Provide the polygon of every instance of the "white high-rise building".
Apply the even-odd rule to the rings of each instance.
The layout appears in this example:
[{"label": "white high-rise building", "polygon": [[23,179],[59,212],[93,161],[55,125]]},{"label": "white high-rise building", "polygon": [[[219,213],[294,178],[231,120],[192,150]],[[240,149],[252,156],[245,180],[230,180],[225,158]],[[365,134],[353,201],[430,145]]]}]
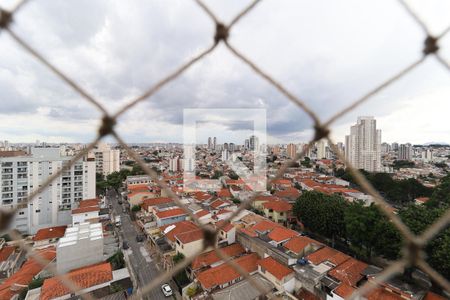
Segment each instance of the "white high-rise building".
[{"label": "white high-rise building", "polygon": [[297,146],[295,144],[291,143],[287,145],[287,156],[292,159],[296,156],[297,152]]},{"label": "white high-rise building", "polygon": [[358,117],[357,124],[352,126],[350,130],[350,135],[346,136],[345,157],[356,169],[363,169],[369,172],[377,172],[381,171],[381,130],[376,130],[376,120],[372,117]]},{"label": "white high-rise building", "polygon": [[227,149],[223,149],[225,150],[222,150],[221,157],[222,161],[227,161],[230,157],[230,153]]},{"label": "white high-rise building", "polygon": [[259,140],[257,136],[252,135],[251,137],[250,135],[249,142],[249,148],[250,150],[254,150],[258,151],[259,149]]},{"label": "white high-rise building", "polygon": [[398,155],[398,160],[407,160],[407,161],[411,160],[412,148],[411,144],[400,144],[398,150],[399,148]]},{"label": "white high-rise building", "polygon": [[18,207],[12,226],[20,231],[33,234],[40,228],[71,223],[71,211],[77,201],[85,199],[95,198],[96,179],[94,159],[86,158],[77,162],[69,170],[65,171],[54,181],[28,204],[24,203],[28,193],[39,188],[50,176],[67,164],[71,157],[67,156],[61,156],[59,148],[31,148],[31,154],[20,151],[0,152],[0,171],[1,207],[6,210]]},{"label": "white high-rise building", "polygon": [[327,144],[325,140],[323,139],[319,140],[321,141],[316,142],[316,148],[317,152],[316,154],[318,159],[328,158],[329,155],[327,155]]},{"label": "white high-rise building", "polygon": [[101,142],[97,144],[97,148],[93,150],[95,156],[96,164],[96,172],[102,174],[106,176],[114,172],[120,171],[120,150],[112,150],[109,145]]},{"label": "white high-rise building", "polygon": [[177,172],[183,170],[184,165],[184,161],[178,157],[173,158],[169,159],[169,171],[173,172]]}]

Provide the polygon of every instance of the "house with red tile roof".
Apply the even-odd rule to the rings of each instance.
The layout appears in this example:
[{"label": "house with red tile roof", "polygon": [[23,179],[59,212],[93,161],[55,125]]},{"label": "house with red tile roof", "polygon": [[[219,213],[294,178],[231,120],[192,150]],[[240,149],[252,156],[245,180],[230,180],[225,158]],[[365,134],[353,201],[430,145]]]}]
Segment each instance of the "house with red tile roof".
[{"label": "house with red tile roof", "polygon": [[[20,293],[33,279],[37,275],[47,266],[44,266],[33,258],[29,257],[19,270],[0,284],[0,299],[12,299],[16,295]],[[55,247],[48,247],[48,248],[37,250],[37,253],[44,259],[51,262],[55,259],[56,255]]]},{"label": "house with red tile roof", "polygon": [[332,248],[326,246],[314,252],[307,256],[308,261],[309,261],[316,266],[324,262],[328,262],[330,264],[334,266],[337,266],[341,264],[347,260],[351,257],[347,255]]},{"label": "house with red tile roof", "polygon": [[290,187],[283,190],[277,190],[273,195],[275,196],[291,203],[295,202],[301,194],[301,193],[298,189],[293,187]]},{"label": "house with red tile roof", "polygon": [[88,200],[83,200],[79,202],[79,205],[77,209],[73,209],[72,212],[72,225],[80,224],[83,223],[87,222],[92,223],[96,223],[99,221],[100,215],[99,217],[100,208],[99,203],[99,199],[86,199]]},{"label": "house with red tile roof", "polygon": [[224,220],[221,220],[217,222],[214,225],[216,229],[219,229],[218,234],[219,232],[219,244],[225,243],[226,244],[230,245],[236,242],[236,227],[234,226],[229,222]]},{"label": "house with red tile roof", "polygon": [[300,258],[308,255],[317,250],[324,245],[321,244],[321,243],[308,237],[304,236],[296,236],[287,241],[283,246],[286,250],[287,248],[288,253],[295,255],[295,256]]},{"label": "house with red tile roof", "polygon": [[[175,235],[176,245],[175,249],[177,254],[182,253],[186,257],[192,256],[200,251],[203,247],[203,243],[204,233],[202,229],[197,229],[181,233]],[[210,249],[206,249],[203,251],[207,251]]]},{"label": "house with red tile roof", "polygon": [[146,199],[156,198],[160,196],[159,194],[154,192],[148,191],[141,191],[137,190],[139,191],[134,191],[130,193],[128,193],[127,198],[131,206],[140,205],[144,202],[145,198]]},{"label": "house with red tile roof", "polygon": [[294,292],[295,284],[295,274],[294,270],[288,267],[269,256],[265,258],[258,261],[258,272],[262,275],[267,279],[274,284],[278,291],[286,291],[290,293]]},{"label": "house with red tile roof", "polygon": [[[66,275],[80,290],[75,293],[76,296],[81,296],[90,293],[94,298],[107,296],[107,295],[111,294],[111,285],[115,284],[119,284],[125,289],[132,286],[129,273],[126,268],[116,270],[112,271],[112,267],[109,262],[105,262],[84,267],[70,271]],[[44,300],[48,300],[56,298],[66,299],[71,297],[74,293],[62,283],[58,277],[53,277],[44,280],[42,287],[29,291],[28,293],[33,295],[39,295],[39,299]]]},{"label": "house with red tile roof", "polygon": [[328,276],[342,283],[344,283],[350,286],[356,287],[359,281],[364,277],[362,273],[368,266],[367,264],[354,258],[350,258],[345,261],[344,262],[328,272]]},{"label": "house with red tile roof", "polygon": [[[189,273],[192,280],[199,272],[200,272],[205,270],[211,268],[218,266],[224,263],[224,259],[220,258],[215,250],[212,250],[201,254],[194,259],[189,269]],[[245,249],[239,244],[235,243],[235,244],[230,245],[220,248],[223,253],[231,258],[231,259],[242,255],[245,253]]]},{"label": "house with red tile roof", "polygon": [[281,179],[277,179],[273,181],[272,180],[272,184],[273,188],[278,189],[282,189],[292,187],[292,183],[291,180],[287,179],[285,179],[279,178]]},{"label": "house with red tile roof", "polygon": [[217,193],[217,197],[223,199],[228,199],[232,198],[232,195],[228,188],[223,188],[218,192]]},{"label": "house with red tile roof", "polygon": [[[221,265],[211,268],[205,271],[201,272],[197,275],[197,280],[198,282],[204,290],[210,292],[216,289],[221,289],[228,286],[233,284],[242,280],[242,275],[232,267],[227,264],[221,264]],[[259,259],[256,253],[252,253],[233,259],[233,262],[239,265],[239,266],[250,274],[256,273],[258,269],[257,264]]]},{"label": "house with red tile roof", "polygon": [[209,204],[210,210],[211,211],[214,213],[222,209],[225,209],[229,207],[234,205],[233,203],[227,200],[225,200],[217,199]]},{"label": "house with red tile roof", "polygon": [[192,193],[192,198],[196,200],[196,202],[201,203],[210,201],[213,197],[211,194],[204,192],[199,191],[197,192]]},{"label": "house with red tile roof", "polygon": [[278,227],[282,227],[281,225],[266,219],[264,220],[259,222],[250,228],[254,231],[260,234],[265,234]]},{"label": "house with red tile roof", "polygon": [[287,228],[283,227],[280,226],[273,229],[267,236],[270,240],[269,243],[275,246],[282,246],[292,238],[301,235],[298,232]]},{"label": "house with red tile roof", "polygon": [[141,205],[141,210],[143,210],[150,213],[153,212],[153,208],[156,207],[158,207],[160,205],[168,205],[172,204],[175,206],[174,202],[172,198],[164,197],[155,197],[157,198],[153,198],[143,199],[143,201]]},{"label": "house with red tile roof", "polygon": [[255,198],[252,203],[252,207],[259,210],[263,210],[263,205],[264,203],[273,202],[281,200],[281,199],[275,196],[269,195],[262,195],[255,197]]},{"label": "house with red tile roof", "polygon": [[59,239],[64,236],[67,226],[63,225],[65,226],[58,226],[39,229],[36,233],[33,238],[33,242],[34,242],[33,248],[43,248],[56,244]]},{"label": "house with red tile roof", "polygon": [[200,223],[203,224],[211,223],[212,221],[212,213],[204,209],[198,210],[200,211],[195,212],[195,216],[199,219]]},{"label": "house with red tile roof", "polygon": [[21,248],[14,246],[8,246],[4,244],[0,244],[0,280],[10,277],[16,270],[19,266],[18,264],[20,256],[21,256],[22,252]]},{"label": "house with red tile roof", "polygon": [[181,221],[186,220],[186,219],[188,215],[184,209],[180,208],[176,207],[178,208],[173,208],[165,210],[162,210],[156,213],[155,214],[155,218],[157,226],[160,227],[164,225],[176,223]]},{"label": "house with red tile roof", "polygon": [[283,200],[278,200],[280,201],[276,201],[263,203],[263,211],[265,216],[269,219],[275,221],[273,222],[281,223],[286,222],[291,215],[292,213],[292,204],[289,203]]}]

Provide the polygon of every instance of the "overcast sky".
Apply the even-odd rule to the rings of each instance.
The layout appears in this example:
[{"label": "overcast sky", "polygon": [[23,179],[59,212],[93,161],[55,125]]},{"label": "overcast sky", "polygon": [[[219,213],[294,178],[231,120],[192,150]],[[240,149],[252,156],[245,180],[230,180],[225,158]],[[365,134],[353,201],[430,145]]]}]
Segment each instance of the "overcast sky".
[{"label": "overcast sky", "polygon": [[[305,102],[324,120],[420,57],[425,36],[419,27],[396,1],[264,0],[232,30],[229,41]],[[111,113],[150,87],[160,78],[211,44],[215,25],[192,0],[103,1],[95,0],[30,0],[16,17],[13,29],[52,62],[98,99]],[[269,142],[303,142],[312,137],[311,122],[308,116],[231,54],[222,46],[152,97],[136,106],[120,118],[118,130],[128,142],[182,142],[183,108],[261,108],[267,110],[267,129]],[[32,142],[38,140],[52,142],[87,142],[94,138],[101,114],[47,69],[16,45],[6,33],[0,33],[0,92],[1,106],[0,139],[15,142]],[[358,115],[376,116],[378,128],[382,129],[382,140],[389,142],[450,142],[450,73],[430,56],[424,64],[372,99],[333,124],[333,137],[341,142]],[[417,1],[409,2],[436,35],[450,24],[450,1]],[[249,133],[247,122],[241,122],[242,126],[211,125],[211,132],[199,138],[206,142],[206,135],[217,136],[220,142],[242,142]],[[248,1],[215,0],[206,2],[222,21],[228,22]],[[450,33],[440,43],[442,55],[450,61]],[[0,1],[0,6],[7,8],[12,7],[16,1]]]}]

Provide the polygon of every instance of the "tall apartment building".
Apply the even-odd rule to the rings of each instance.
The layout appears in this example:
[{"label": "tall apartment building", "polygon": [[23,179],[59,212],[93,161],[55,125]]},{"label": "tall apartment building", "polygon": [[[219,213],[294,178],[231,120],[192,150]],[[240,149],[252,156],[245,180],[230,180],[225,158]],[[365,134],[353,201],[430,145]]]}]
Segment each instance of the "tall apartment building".
[{"label": "tall apartment building", "polygon": [[259,140],[257,136],[252,135],[251,137],[250,135],[249,142],[249,149],[252,150],[259,150]]},{"label": "tall apartment building", "polygon": [[210,137],[208,137],[208,149],[212,149],[212,138]]},{"label": "tall apartment building", "polygon": [[111,149],[109,145],[100,142],[97,146],[93,151],[95,156],[96,166],[96,172],[102,174],[106,176],[114,172],[120,171],[120,150],[115,150]]},{"label": "tall apartment building", "polygon": [[412,152],[412,148],[411,144],[400,144],[398,150],[398,160],[407,160],[407,161],[411,160]]},{"label": "tall apartment building", "polygon": [[169,171],[173,172],[177,172],[183,170],[184,164],[183,159],[178,158],[180,157],[177,157],[169,159]]},{"label": "tall apartment building", "polygon": [[327,155],[327,144],[325,140],[323,139],[319,141],[317,141],[315,147],[316,145],[316,153],[317,159],[329,158],[329,155]]},{"label": "tall apartment building", "polygon": [[297,146],[294,144],[291,143],[287,145],[287,156],[292,159],[293,158],[296,156],[297,150]]},{"label": "tall apartment building", "polygon": [[84,199],[95,198],[96,179],[95,174],[95,160],[87,158],[79,161],[68,170],[63,173],[41,193],[36,196],[31,203],[24,203],[28,193],[40,187],[47,178],[67,164],[71,157],[67,156],[61,156],[59,148],[31,148],[31,153],[27,154],[22,151],[14,151],[0,152],[0,171],[1,207],[6,210],[18,207],[12,227],[24,232],[33,234],[41,228],[56,225],[63,225],[71,223],[71,211],[77,201]]},{"label": "tall apartment building", "polygon": [[376,120],[372,117],[358,117],[357,124],[350,127],[350,135],[346,136],[345,157],[356,169],[363,169],[369,172],[377,172],[381,171],[381,130],[376,130]]}]

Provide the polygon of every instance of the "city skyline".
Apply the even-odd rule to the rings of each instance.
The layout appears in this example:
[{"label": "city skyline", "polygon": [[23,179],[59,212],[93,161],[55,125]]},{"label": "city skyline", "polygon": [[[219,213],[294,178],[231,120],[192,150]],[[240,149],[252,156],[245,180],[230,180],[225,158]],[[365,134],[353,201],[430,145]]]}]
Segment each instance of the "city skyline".
[{"label": "city skyline", "polygon": [[[343,5],[317,1],[305,7],[295,0],[283,4],[266,2],[258,6],[256,15],[251,15],[232,32],[230,40],[294,94],[299,96],[321,119],[325,120],[420,56],[424,36],[398,3],[390,1],[371,2],[364,5],[357,1]],[[55,5],[44,2],[31,3],[15,17],[14,28],[20,35],[30,37],[30,43],[101,102],[112,113],[166,74],[210,43],[213,25],[197,6],[189,1],[178,1],[170,7],[157,2],[143,3],[138,10],[132,3],[117,3],[111,8],[106,2],[88,3],[90,9],[85,11],[83,1]],[[301,110],[259,78],[227,52],[220,48],[212,55],[207,57],[178,79],[157,93],[154,99],[145,101],[120,118],[117,128],[127,142],[158,141],[181,141],[182,108],[266,108],[268,112],[268,135],[275,142],[308,141],[313,135],[312,122]],[[1,35],[1,50],[4,56],[0,66],[4,71],[0,77],[0,85],[5,101],[1,112],[0,137],[12,142],[42,140],[50,142],[89,142],[95,136],[101,115],[63,83],[16,46],[6,35]],[[387,141],[422,143],[447,140],[450,135],[444,112],[450,110],[448,76],[443,67],[431,59],[372,99],[331,125],[333,139],[343,141],[348,127],[358,115],[370,114],[376,117]],[[441,32],[447,22],[446,8],[418,1],[413,7],[422,13],[433,33]],[[218,2],[211,7],[226,20],[243,6],[240,2],[223,4]],[[258,20],[268,18],[279,27],[261,24]],[[305,42],[316,45],[314,52],[305,48]],[[82,23],[76,17],[81,11],[85,15]],[[27,20],[40,20],[39,27]],[[266,43],[275,36],[278,43]],[[324,15],[320,22],[314,15]],[[378,15],[383,15],[383,23],[379,22]],[[152,130],[146,130],[150,121]],[[155,37],[149,40],[142,35]],[[64,28],[54,25],[64,23]],[[252,37],[243,39],[241,34]],[[122,15],[116,11],[128,11]],[[354,23],[362,24],[355,29]],[[187,21],[192,26],[183,26]],[[341,57],[352,57],[351,61]]]}]

